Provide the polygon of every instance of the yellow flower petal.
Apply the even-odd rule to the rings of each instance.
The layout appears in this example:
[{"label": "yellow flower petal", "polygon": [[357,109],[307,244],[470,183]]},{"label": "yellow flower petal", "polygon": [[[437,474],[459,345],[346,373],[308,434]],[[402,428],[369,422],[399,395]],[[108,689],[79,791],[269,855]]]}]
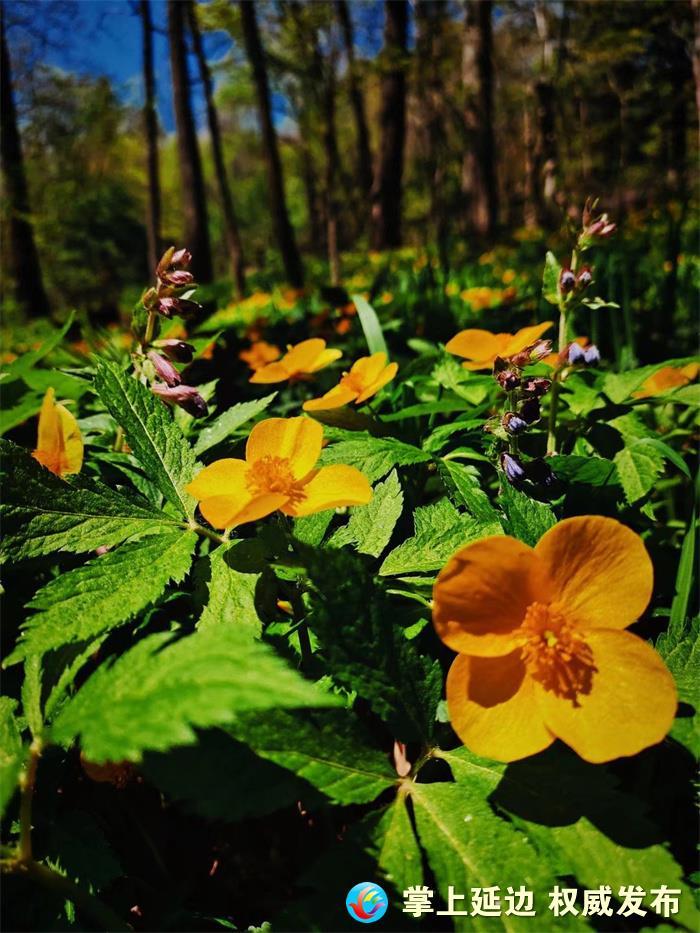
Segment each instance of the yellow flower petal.
[{"label": "yellow flower petal", "polygon": [[203,500],[199,505],[200,511],[204,517],[213,527],[221,529],[232,527],[259,519],[268,515],[275,511],[288,500],[286,495],[273,493],[260,495],[253,498],[242,499],[238,497],[220,495]]},{"label": "yellow flower petal", "polygon": [[314,467],[320,455],[323,437],[323,428],[318,422],[308,418],[299,417],[290,419],[280,418],[267,419],[257,424],[250,433],[246,448],[246,459],[250,467],[264,457],[278,457],[288,460],[292,474],[297,479],[303,479]]},{"label": "yellow flower petal", "polygon": [[185,487],[187,492],[199,500],[215,497],[224,496],[241,501],[247,500],[249,496],[245,482],[245,477],[248,467],[245,461],[239,459],[226,458],[214,462],[199,472],[192,482]]},{"label": "yellow flower petal", "polygon": [[398,363],[391,363],[379,374],[378,378],[365,389],[357,398],[356,404],[360,404],[380,391],[381,388],[394,378],[398,370]]},{"label": "yellow flower petal", "polygon": [[61,475],[69,475],[79,473],[82,466],[84,451],[84,446],[81,434],[76,420],[64,405],[57,404],[56,408],[59,416],[64,447],[64,459]]},{"label": "yellow flower petal", "polygon": [[535,685],[537,704],[548,728],[588,762],[599,763],[634,754],[661,741],[669,731],[676,713],[677,695],[673,678],[656,652],[648,643],[628,632],[599,629],[586,634],[596,668],[589,693],[577,695],[577,705]]},{"label": "yellow flower petal", "polygon": [[289,372],[293,373],[306,372],[311,372],[310,368],[324,351],[326,346],[325,341],[319,338],[313,338],[301,342],[290,349],[283,357],[283,363]]},{"label": "yellow flower petal", "polygon": [[350,373],[354,376],[358,376],[363,385],[369,385],[379,377],[387,363],[386,353],[378,352],[367,357],[363,357],[357,360],[351,368]]},{"label": "yellow flower petal", "polygon": [[315,411],[332,409],[340,407],[349,403],[357,398],[357,393],[346,386],[341,384],[334,387],[321,397],[304,402],[303,409],[307,411]]},{"label": "yellow flower petal", "polygon": [[532,344],[537,340],[548,330],[553,326],[553,321],[547,321],[539,324],[523,328],[510,338],[503,354],[500,354],[507,357],[514,355]]},{"label": "yellow flower petal", "polygon": [[320,469],[304,487],[305,497],[299,504],[283,506],[281,510],[288,514],[298,516],[310,515],[320,511],[341,506],[360,505],[368,504],[372,497],[372,488],[365,475],[355,468],[347,465],[331,465]]},{"label": "yellow flower petal", "polygon": [[515,761],[543,750],[554,742],[554,737],[544,724],[535,702],[533,683],[525,674],[519,650],[505,656],[496,658],[481,658],[459,655],[453,662],[447,677],[446,692],[452,727],[465,745],[476,754],[502,761]]},{"label": "yellow flower petal", "polygon": [[83,443],[79,428],[76,420],[66,407],[55,402],[55,390],[50,386],[45,394],[39,416],[37,446],[32,455],[41,464],[55,474],[61,476],[78,473],[81,469],[83,458]]},{"label": "yellow flower petal", "polygon": [[529,605],[536,601],[548,602],[550,590],[544,567],[531,548],[511,537],[493,536],[470,544],[454,555],[440,573],[433,589],[433,620],[438,635],[450,648],[461,653],[484,657],[506,655],[522,642],[516,631],[523,621]]},{"label": "yellow flower petal", "polygon": [[560,604],[578,625],[583,627],[624,628],[636,621],[648,605],[653,589],[653,566],[641,538],[631,530],[614,519],[598,516],[579,516],[562,521],[546,532],[535,547],[535,552],[545,565],[552,583],[552,599]]},{"label": "yellow flower petal", "polygon": [[492,360],[503,351],[512,336],[508,334],[494,334],[488,331],[480,329],[466,329],[454,336],[446,345],[445,349],[449,352],[468,359],[477,361]]},{"label": "yellow flower petal", "polygon": [[316,372],[342,357],[342,351],[338,349],[325,349],[317,356],[313,363],[303,370],[305,372],[312,373]]},{"label": "yellow flower petal", "polygon": [[290,377],[290,373],[283,362],[272,362],[255,371],[249,380],[250,383],[265,384],[272,384],[288,380]]}]

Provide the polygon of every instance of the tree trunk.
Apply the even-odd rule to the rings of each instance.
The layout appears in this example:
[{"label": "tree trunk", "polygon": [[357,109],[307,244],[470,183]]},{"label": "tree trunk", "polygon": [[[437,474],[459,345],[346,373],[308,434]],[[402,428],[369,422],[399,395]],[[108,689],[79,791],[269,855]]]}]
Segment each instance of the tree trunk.
[{"label": "tree trunk", "polygon": [[30,207],[20,138],[11,82],[11,66],[5,35],[4,4],[0,9],[0,33],[1,55],[0,78],[0,152],[4,193],[8,218],[9,250],[14,280],[15,298],[24,315],[32,317],[47,316],[50,310],[48,298],[43,283],[40,264],[32,226],[29,219]]},{"label": "tree trunk", "polygon": [[191,270],[199,282],[210,282],[213,277],[212,261],[208,228],[208,219],[202,166],[190,97],[190,87],[185,40],[185,24],[186,4],[177,0],[168,0],[168,31],[170,50],[171,75],[182,187],[181,194],[183,201],[185,220],[185,244],[193,256]]},{"label": "tree trunk", "polygon": [[372,159],[367,121],[365,111],[364,97],[359,78],[354,53],[354,41],[352,21],[346,0],[337,0],[336,7],[338,18],[341,28],[347,60],[349,95],[355,123],[357,152],[357,179],[360,190],[364,195],[369,196],[372,188]]},{"label": "tree trunk", "polygon": [[[537,30],[542,42],[543,76],[534,82],[533,91],[536,104],[536,137],[534,155],[535,167],[539,191],[536,200],[540,213],[538,219],[539,226],[551,226],[556,223],[557,217],[556,197],[558,182],[558,154],[555,119],[556,91],[550,77],[554,63],[554,43],[551,33],[546,5],[540,0],[535,4],[534,11]],[[562,60],[560,43],[559,62]]]},{"label": "tree trunk", "polygon": [[276,134],[272,120],[266,62],[256,19],[255,4],[252,0],[241,0],[240,5],[244,41],[256,88],[264,154],[266,160],[270,190],[270,203],[275,231],[287,278],[293,287],[303,286],[303,269],[294,234],[287,210],[282,167]]},{"label": "tree trunk", "polygon": [[489,238],[494,235],[498,218],[498,193],[496,173],[493,121],[493,73],[492,8],[491,0],[468,0],[466,9],[463,60],[463,80],[465,91],[465,124],[469,141],[463,164],[463,191],[466,197],[469,226],[477,235]]},{"label": "tree trunk", "polygon": [[698,118],[700,118],[700,0],[691,0],[694,23],[694,38],[692,52],[692,57],[695,88],[696,106]]},{"label": "tree trunk", "polygon": [[235,290],[238,298],[243,298],[246,286],[244,267],[243,249],[230,188],[226,172],[221,134],[217,110],[214,103],[212,78],[204,50],[194,3],[190,0],[188,4],[189,25],[206,101],[208,123],[216,178],[223,214],[226,240]]},{"label": "tree trunk", "polygon": [[161,254],[160,228],[161,222],[161,200],[159,174],[158,145],[158,130],[153,53],[153,29],[150,4],[150,0],[140,0],[140,12],[143,34],[143,57],[144,103],[143,114],[147,151],[148,198],[147,219],[148,265],[151,271],[155,270]]},{"label": "tree trunk", "polygon": [[408,5],[406,0],[385,0],[384,48],[381,54],[381,64],[383,71],[381,86],[381,105],[379,118],[380,132],[380,147],[377,160],[372,190],[372,220],[371,243],[373,249],[379,250],[397,247],[401,244],[401,217],[402,181],[406,124],[406,87],[405,64],[407,36]]}]

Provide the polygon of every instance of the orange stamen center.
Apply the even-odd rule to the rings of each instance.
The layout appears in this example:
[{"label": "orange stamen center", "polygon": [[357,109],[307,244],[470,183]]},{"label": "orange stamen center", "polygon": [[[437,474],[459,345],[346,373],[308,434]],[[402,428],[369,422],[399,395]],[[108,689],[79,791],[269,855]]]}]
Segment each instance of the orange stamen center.
[{"label": "orange stamen center", "polygon": [[290,467],[289,459],[276,456],[266,456],[253,462],[246,474],[245,479],[248,488],[253,495],[278,494],[286,495],[291,503],[298,503],[306,497],[306,493],[301,482],[295,479]]},{"label": "orange stamen center", "polygon": [[544,689],[552,692],[578,706],[578,695],[589,693],[596,670],[591,649],[579,631],[557,604],[546,605],[535,601],[528,607],[521,631],[525,641],[522,651],[523,660],[530,676],[541,684]]},{"label": "orange stamen center", "polygon": [[340,380],[340,385],[344,386],[355,393],[360,394],[364,391],[365,387],[364,380],[358,373],[345,372]]}]

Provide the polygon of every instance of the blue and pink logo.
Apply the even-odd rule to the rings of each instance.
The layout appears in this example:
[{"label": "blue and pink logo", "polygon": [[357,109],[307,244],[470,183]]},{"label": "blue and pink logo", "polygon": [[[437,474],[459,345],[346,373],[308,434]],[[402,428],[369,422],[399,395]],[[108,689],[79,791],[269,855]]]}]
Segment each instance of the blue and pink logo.
[{"label": "blue and pink logo", "polygon": [[388,905],[388,899],[385,891],[377,884],[370,882],[361,882],[352,887],[346,896],[346,908],[353,919],[361,923],[373,923],[385,915]]}]

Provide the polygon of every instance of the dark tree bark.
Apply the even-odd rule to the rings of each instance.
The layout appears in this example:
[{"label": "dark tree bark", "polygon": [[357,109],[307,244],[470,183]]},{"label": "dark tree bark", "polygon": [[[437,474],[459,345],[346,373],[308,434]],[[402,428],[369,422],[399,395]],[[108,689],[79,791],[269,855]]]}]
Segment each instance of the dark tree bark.
[{"label": "dark tree bark", "polygon": [[4,194],[8,219],[9,250],[14,280],[15,299],[25,315],[35,317],[48,315],[50,309],[47,295],[43,283],[39,258],[35,243],[32,225],[29,219],[30,205],[17,118],[12,89],[11,65],[5,34],[4,4],[0,8],[0,33],[1,55],[0,78],[0,153]]},{"label": "dark tree bark", "polygon": [[193,256],[191,270],[199,282],[208,282],[212,280],[213,274],[205,190],[201,161],[190,97],[190,81],[187,63],[187,51],[185,43],[185,19],[187,5],[179,0],[168,0],[168,31],[170,50],[171,74],[182,187],[181,195],[183,201],[185,220],[185,244]]},{"label": "dark tree bark", "polygon": [[337,0],[336,7],[338,18],[341,28],[348,66],[348,81],[349,95],[355,123],[357,151],[357,178],[359,187],[362,193],[369,195],[372,187],[372,159],[368,127],[366,118],[364,98],[357,69],[354,52],[354,39],[352,22],[349,9],[346,0]]},{"label": "dark tree bark", "polygon": [[[538,208],[538,222],[540,226],[555,226],[559,218],[556,202],[559,164],[555,117],[556,107],[556,91],[550,76],[554,66],[555,51],[546,4],[539,0],[534,7],[536,27],[542,42],[543,55],[542,55],[543,67],[542,77],[535,81],[532,88],[536,111],[533,167],[538,191],[534,200]],[[560,41],[558,60],[560,65],[562,61],[562,45]]]},{"label": "dark tree bark", "polygon": [[336,189],[339,172],[339,157],[337,141],[335,117],[335,93],[336,75],[335,48],[331,47],[327,64],[328,70],[324,90],[323,141],[326,160],[325,183],[328,256],[331,284],[337,286],[340,282],[340,262],[338,246],[338,206]]},{"label": "dark tree bark", "polygon": [[468,0],[466,8],[463,61],[463,81],[465,89],[465,124],[467,132],[468,145],[463,162],[463,190],[466,200],[470,229],[480,236],[489,238],[494,235],[498,218],[498,196],[493,121],[493,77],[492,0]]},{"label": "dark tree bark", "polygon": [[221,134],[218,116],[213,96],[213,84],[211,74],[204,50],[201,34],[199,30],[194,3],[190,0],[188,7],[190,30],[204,90],[207,109],[207,115],[216,179],[223,213],[226,241],[236,293],[239,299],[244,296],[246,287],[243,250],[231,192],[226,172]]},{"label": "dark tree bark", "polygon": [[147,220],[148,263],[151,271],[155,269],[161,254],[160,228],[161,224],[161,199],[159,173],[158,144],[158,131],[153,52],[153,29],[150,4],[150,0],[140,0],[140,15],[142,23],[143,41],[142,45],[143,55],[144,103],[143,113],[147,152],[148,197]]},{"label": "dark tree bark", "polygon": [[372,217],[371,246],[378,250],[397,247],[401,244],[401,220],[402,182],[406,125],[406,86],[405,63],[407,44],[408,3],[404,0],[385,0],[384,48],[381,54],[383,73],[381,84],[380,133],[380,147],[377,159],[372,190]]},{"label": "dark tree bark", "polygon": [[266,62],[256,18],[255,5],[251,0],[241,0],[240,4],[243,33],[246,52],[251,68],[256,89],[264,152],[270,188],[270,203],[275,231],[287,278],[293,287],[303,286],[303,269],[294,234],[287,210],[282,167],[277,138],[272,119]]}]

